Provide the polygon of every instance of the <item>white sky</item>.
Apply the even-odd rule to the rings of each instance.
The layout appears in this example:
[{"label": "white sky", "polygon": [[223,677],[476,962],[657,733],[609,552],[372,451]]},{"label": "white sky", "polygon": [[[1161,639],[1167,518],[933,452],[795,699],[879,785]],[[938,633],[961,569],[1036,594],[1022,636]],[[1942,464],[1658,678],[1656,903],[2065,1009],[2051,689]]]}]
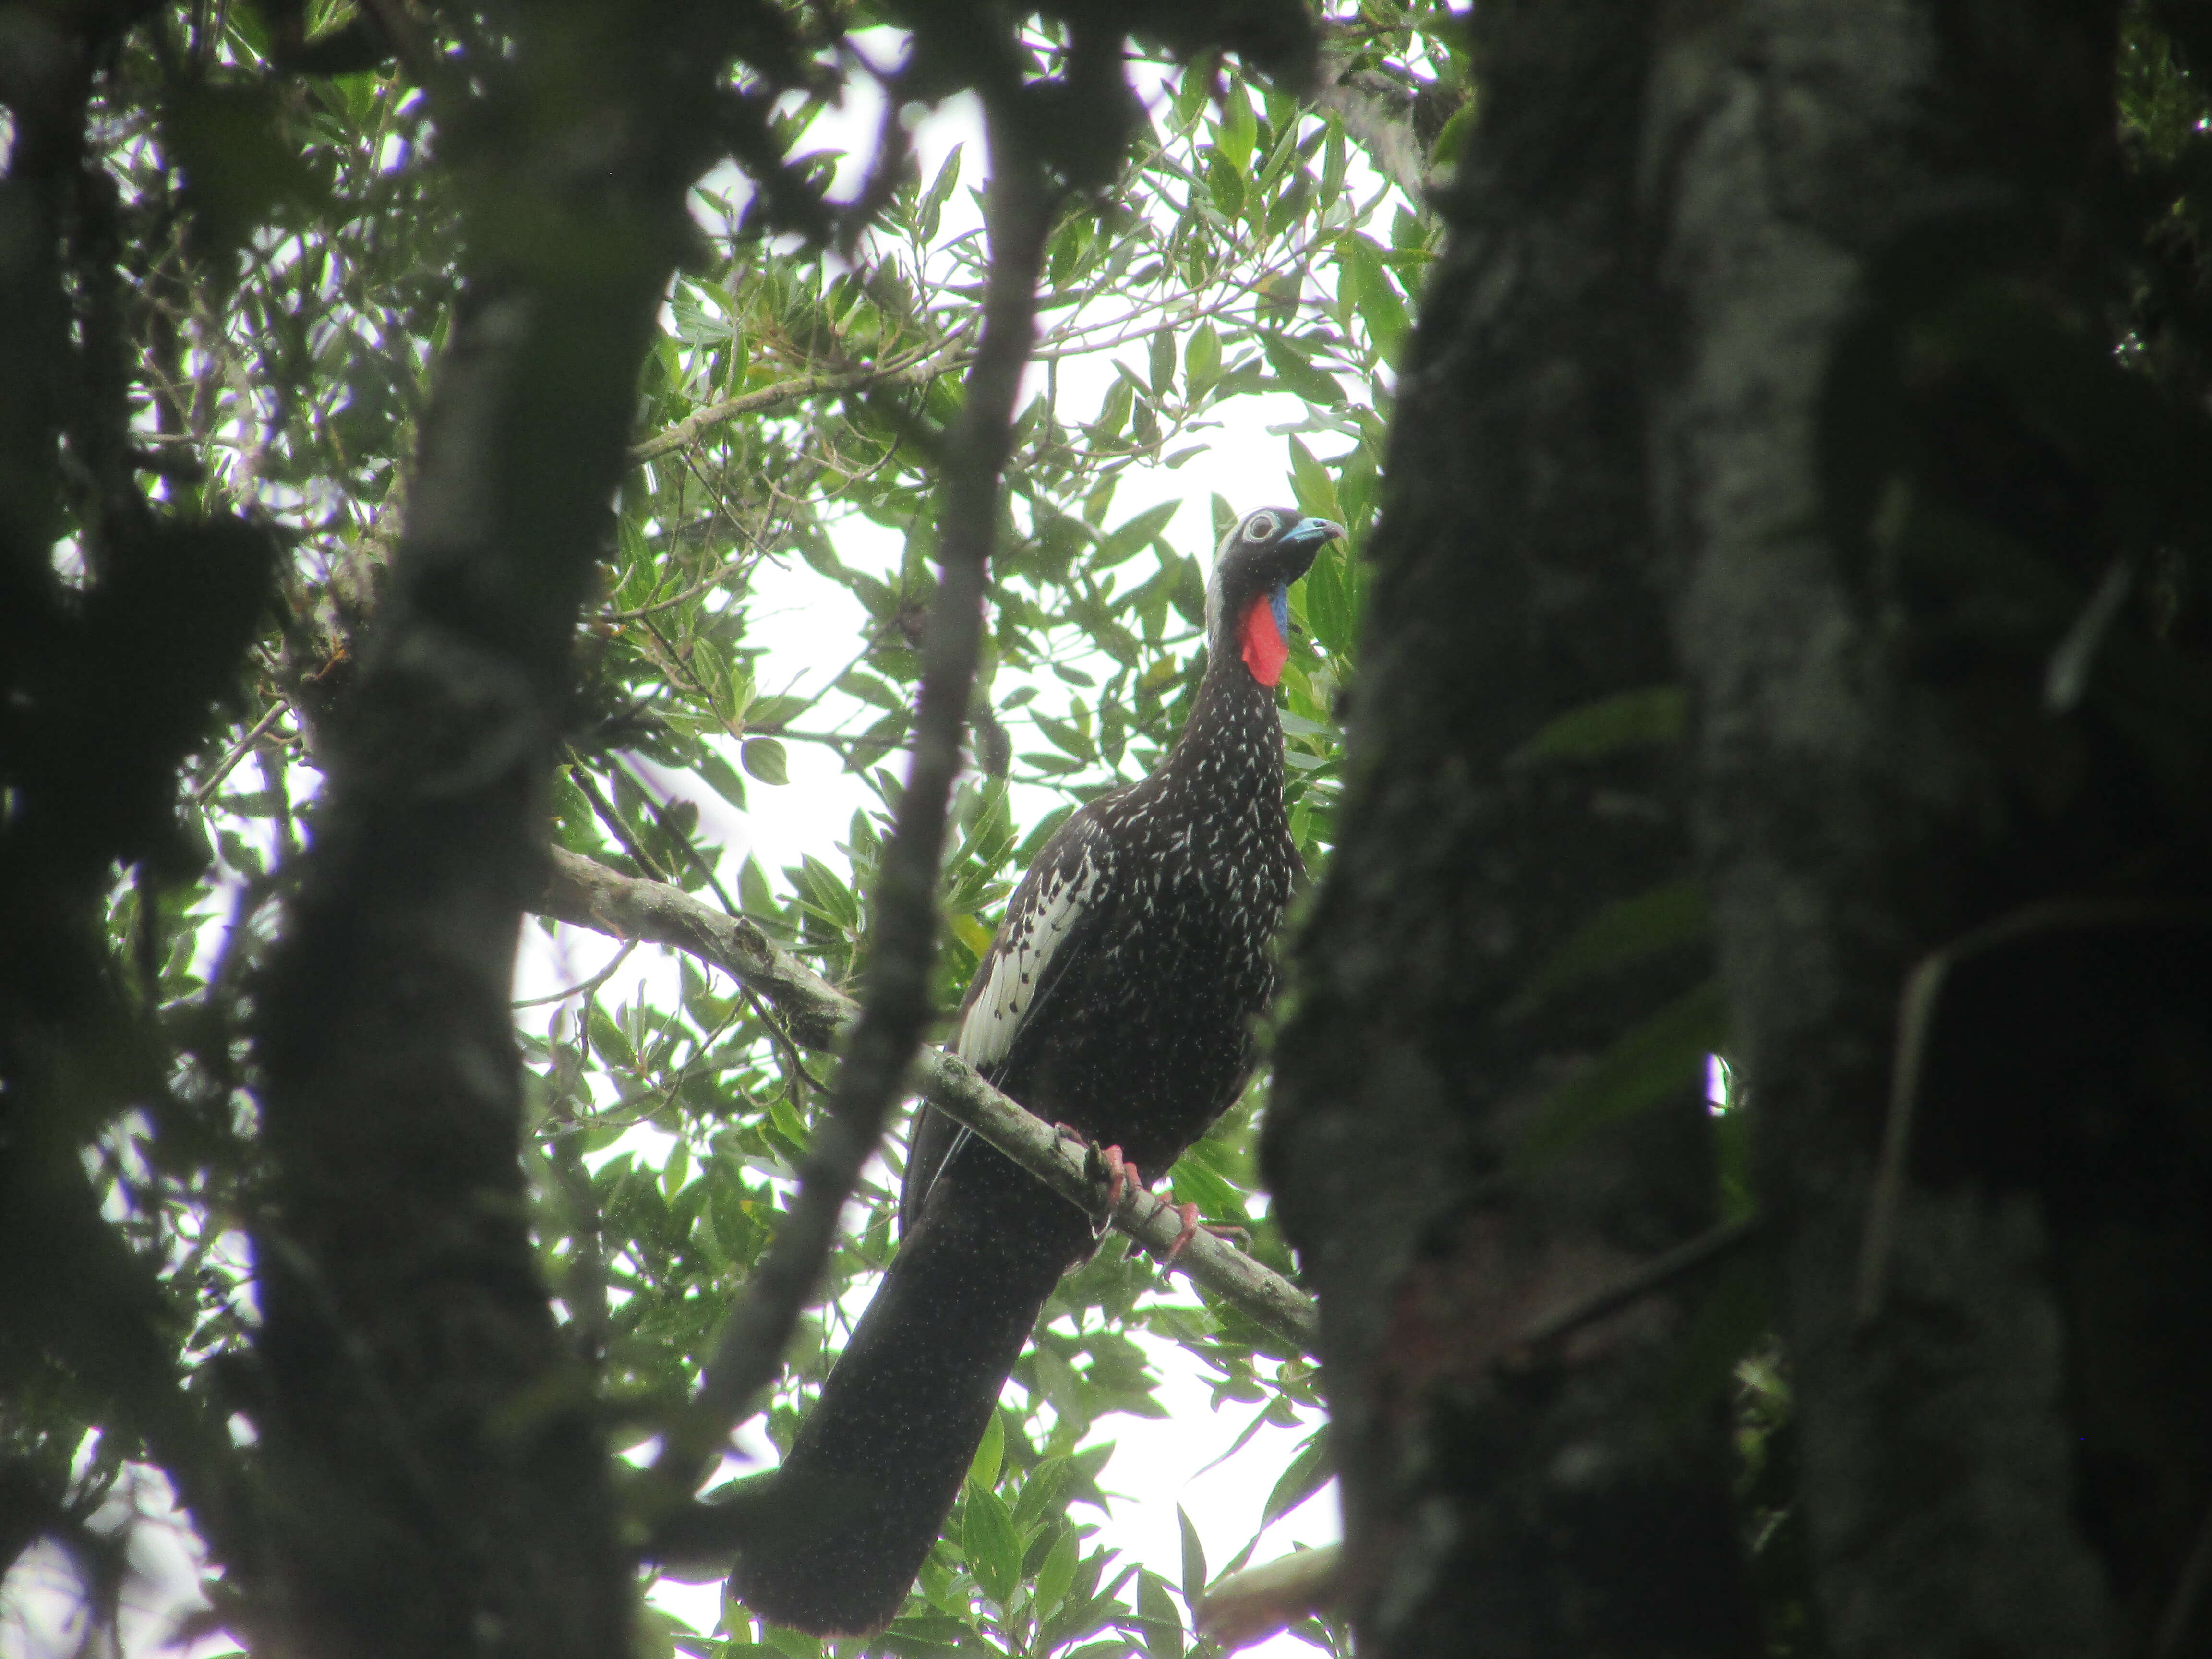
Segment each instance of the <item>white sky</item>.
[{"label": "white sky", "polygon": [[[1139,1337],[1159,1375],[1164,1419],[1115,1415],[1093,1431],[1117,1447],[1099,1482],[1114,1500],[1097,1539],[1178,1586],[1182,1577],[1178,1504],[1191,1518],[1215,1572],[1253,1537],[1267,1494],[1310,1426],[1261,1428],[1232,1460],[1207,1470],[1259,1407],[1231,1401],[1214,1413],[1203,1368],[1175,1344]],[[1123,474],[1111,517],[1116,524],[1164,500],[1182,504],[1163,533],[1185,550],[1211,551],[1210,495],[1219,492],[1236,509],[1293,500],[1286,441],[1267,428],[1301,421],[1306,406],[1287,393],[1237,398],[1203,455],[1175,471],[1154,465]],[[698,804],[701,842],[722,845],[721,874],[730,880],[750,853],[770,876],[845,837],[853,812],[874,799],[823,745],[787,744],[789,784],[777,788],[749,780],[750,811],[740,813],[685,775],[646,767],[659,782]],[[773,641],[756,672],[763,692],[811,691],[847,665],[866,619],[857,600],[793,558],[787,569],[764,566],[753,579],[757,641]],[[166,1482],[150,1471],[137,1474],[111,1500],[100,1524],[116,1526],[137,1515],[120,1626],[123,1651],[133,1659],[164,1652],[176,1618],[197,1603],[197,1547],[169,1502]],[[75,1653],[84,1630],[65,1558],[46,1545],[24,1558],[0,1586],[0,1659],[62,1659]],[[957,234],[976,219],[969,186],[981,185],[984,150],[975,106],[963,98],[930,113],[912,135],[925,180],[963,143],[963,184],[946,204],[940,238]],[[564,927],[555,939],[526,923],[515,996],[539,996],[588,978],[617,948],[601,935]],[[1254,1564],[1339,1536],[1334,1483],[1270,1528]],[[823,147],[847,149],[838,193],[851,193],[871,143],[879,106],[865,94],[817,128]],[[1088,416],[1113,379],[1107,359],[1077,357],[1061,364],[1057,394],[1063,421]],[[674,969],[663,952],[640,951],[600,994],[611,1005],[674,988]],[[652,1599],[703,1633],[714,1632],[720,1614],[720,1586],[661,1583]],[[900,544],[894,533],[852,520],[839,530],[841,556],[852,564],[896,563]],[[1244,1650],[1262,1659],[1290,1659],[1316,1651],[1286,1635]],[[707,182],[732,201],[743,198],[740,181],[721,175]],[[1058,799],[1039,790],[1036,800],[1017,804],[1024,822]],[[220,1636],[192,1644],[194,1656],[234,1650]],[[1139,88],[1157,107],[1164,78],[1155,71]],[[756,1423],[739,1437],[749,1450],[767,1450]],[[896,40],[870,43],[870,56],[889,62]],[[1075,1511],[1079,1522],[1102,1519],[1088,1508]],[[527,1016],[541,1030],[550,1008]]]}]

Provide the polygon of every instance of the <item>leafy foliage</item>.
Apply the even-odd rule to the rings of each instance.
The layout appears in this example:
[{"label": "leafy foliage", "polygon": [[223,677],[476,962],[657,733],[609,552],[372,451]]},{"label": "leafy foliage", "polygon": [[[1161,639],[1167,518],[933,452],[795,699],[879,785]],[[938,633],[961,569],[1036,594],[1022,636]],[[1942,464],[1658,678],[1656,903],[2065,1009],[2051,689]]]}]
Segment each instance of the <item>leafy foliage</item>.
[{"label": "leafy foliage", "polygon": [[[33,543],[42,580],[125,597],[106,681],[37,682],[38,746],[11,723],[0,824],[21,858],[35,799],[63,807],[33,850],[87,889],[106,926],[96,940],[33,932],[0,985],[52,1018],[51,1115],[22,1129],[27,1025],[9,1010],[0,1142],[0,1562],[42,1535],[61,1541],[103,1598],[123,1569],[93,1518],[131,1461],[161,1463],[204,1525],[252,1481],[252,1447],[210,1444],[191,1425],[252,1416],[250,1229],[262,1200],[247,1034],[261,962],[316,805],[315,742],[343,699],[402,519],[416,430],[466,263],[448,106],[459,69],[490,50],[467,17],[441,11],[397,58],[348,6],[127,7],[99,63],[69,325],[88,371],[58,421],[75,467],[55,501],[3,501],[7,556]],[[957,149],[925,171],[902,149],[889,12],[867,5],[833,21],[792,8],[793,90],[745,80],[758,139],[696,195],[699,239],[639,380],[634,465],[578,652],[574,707],[548,813],[562,845],[741,909],[846,987],[865,966],[873,882],[912,714],[934,543],[933,472],[975,333],[982,273],[969,157]],[[1284,708],[1295,831],[1310,869],[1328,857],[1339,781],[1338,708],[1359,629],[1392,383],[1437,232],[1346,130],[1221,58],[1178,64],[1155,49],[1132,69],[1154,98],[1121,177],[1062,201],[1049,246],[1035,392],[1018,428],[968,778],[943,878],[939,1006],[956,999],[1021,867],[1073,805],[1144,771],[1174,735],[1197,681],[1207,532],[1168,510],[1158,478],[1188,481],[1218,534],[1255,486],[1206,465],[1214,434],[1272,420],[1295,503],[1350,527],[1297,591]],[[2118,517],[2082,520],[2094,562],[2051,575],[2025,538],[1922,495],[1878,524],[1838,528],[1937,589],[2020,588],[2032,602],[1998,644],[2116,722],[2177,823],[2201,830],[2204,691],[2185,664],[2103,647],[2116,625],[2191,645],[2203,501],[2166,479],[2212,378],[2204,270],[2208,109],[2185,8],[2128,11],[2120,243],[2130,325],[2117,359],[2001,291],[1954,285],[1932,303],[1906,263],[1879,343],[1899,369],[1986,372]],[[822,1073],[741,988],[673,956],[640,979],[611,974],[516,1014],[533,1078],[528,1159],[543,1269],[626,1441],[641,1444],[694,1382],[729,1300],[773,1234],[815,1122]],[[1114,1413],[1157,1413],[1156,1345],[1179,1345],[1244,1425],[1223,1456],[1313,1415],[1314,1370],[1228,1310],[1165,1292],[1151,1267],[1110,1247],[1061,1285],[887,1652],[1184,1658],[1191,1598],[1252,1552],[1215,1564],[1186,1518],[1179,1583],[1116,1557],[1098,1538]],[[1735,1375],[1746,1533],[1776,1654],[1818,1651],[1792,1498],[1790,1390],[1753,1291],[1712,1341],[1716,1372]],[[1322,16],[1336,73],[1404,93],[1425,154],[1448,160],[1468,123],[1469,66],[1442,6],[1368,0]],[[1636,1109],[1718,1040],[1713,1002],[1699,992],[1549,1103],[1547,1134]],[[867,1188],[766,1425],[787,1439],[894,1244],[888,1181]],[[1706,923],[1696,893],[1668,887],[1617,905],[1547,963],[1523,1000],[1601,994],[1607,973],[1694,938]],[[1171,1172],[1173,1191],[1284,1268],[1287,1252],[1253,1194],[1252,1122],[1262,1085]],[[802,791],[850,802],[847,828],[783,870],[721,866],[700,836],[702,799],[774,817]],[[1657,685],[1555,721],[1513,763],[1543,770],[1679,737],[1683,692]],[[810,1659],[829,1644],[754,1626],[734,1607],[711,1639],[647,1609],[640,1641],[665,1650]],[[839,671],[793,678],[779,652],[794,611],[860,617]],[[1889,408],[1851,404],[1841,387],[1834,465],[1899,470]],[[1319,1487],[1330,1466],[1316,1435],[1272,1479],[1271,1521]],[[808,149],[873,99],[890,108],[872,156]],[[860,175],[854,234],[823,246],[820,191]],[[1049,19],[1024,34],[1029,68],[1064,65],[1075,43]],[[1720,1130],[1732,1212],[1744,1203],[1742,1109]],[[15,146],[9,187],[43,188],[39,157]],[[231,645],[259,628],[239,684]],[[55,610],[109,638],[101,611]]]},{"label": "leafy foliage", "polygon": [[[122,988],[112,1077],[90,1091],[56,1153],[91,1158],[108,1272],[70,1310],[11,1285],[5,1321],[34,1334],[5,1355],[4,1480],[26,1497],[0,1546],[58,1538],[99,1584],[113,1577],[86,1522],[128,1460],[162,1462],[198,1517],[210,1463],[251,1492],[253,1452],[158,1435],[146,1408],[175,1376],[203,1413],[250,1412],[253,1296],[245,1243],[261,1204],[250,1048],[257,978],[317,805],[317,744],[343,701],[402,523],[418,427],[465,269],[457,75],[492,47],[464,15],[441,14],[397,52],[346,5],[143,7],[94,83],[92,176],[112,204],[112,234],[86,259],[112,301],[112,416],[135,447],[118,489],[202,538],[253,535],[278,546],[276,605],[234,689],[224,672],[179,699],[148,683],[104,717],[151,744],[155,793],[176,782],[184,856],[130,842],[90,850],[107,879],[103,973]],[[835,246],[786,234],[793,182],[827,190],[846,157],[815,149],[837,101],[914,95],[871,65],[899,50],[866,9],[833,27],[793,15],[806,58],[767,120],[759,154],[799,157],[764,185],[726,165],[695,197],[701,235],[639,380],[634,466],[577,653],[574,707],[549,814],[562,845],[741,908],[845,987],[866,964],[871,893],[915,703],[920,616],[933,580],[933,461],[955,410],[982,279],[971,143],[922,172],[886,125],[863,171],[867,224]],[[1073,805],[1143,773],[1175,735],[1198,678],[1206,547],[1255,486],[1206,467],[1209,439],[1229,425],[1277,419],[1296,504],[1350,526],[1297,592],[1285,712],[1295,830],[1310,866],[1327,859],[1337,785],[1338,710],[1364,597],[1357,553],[1377,509],[1388,388],[1433,243],[1432,221],[1382,182],[1342,129],[1227,60],[1139,58],[1132,76],[1158,95],[1113,187],[1063,199],[1048,252],[1036,394],[1021,417],[954,850],[943,872],[939,1004],[954,1002],[1021,867]],[[774,1232],[820,1105],[822,1071],[742,989],[675,955],[516,1012],[533,1086],[527,1148],[544,1271],[628,1441],[643,1441],[692,1385],[729,1301]],[[1207,1562],[1193,1531],[1179,1587],[1118,1559],[1096,1538],[1115,1413],[1158,1414],[1152,1341],[1185,1349],[1252,1436],[1311,1419],[1314,1369],[1229,1310],[1167,1293],[1150,1264],[1111,1247],[1062,1285],[912,1603],[882,1648],[1181,1658]],[[889,1184],[869,1187],[766,1425],[784,1443],[894,1243]],[[796,791],[840,793],[853,806],[846,832],[781,872],[718,860],[699,836],[701,800],[774,815]],[[1172,1171],[1173,1191],[1284,1269],[1288,1253],[1251,1196],[1255,1091]],[[1355,64],[1411,79],[1463,75],[1438,35],[1445,13],[1380,3],[1341,21]],[[794,679],[778,656],[791,607],[862,617],[840,671]],[[710,1641],[647,1609],[647,1645],[806,1658],[823,1644],[751,1625],[735,1607]],[[1328,1464],[1310,1438],[1269,1498],[1269,1520],[1319,1487]],[[101,501],[82,491],[64,504],[57,554],[72,580]],[[1206,520],[1171,532],[1161,471],[1209,497]],[[182,601],[146,641],[145,676],[177,675],[159,649],[194,626]],[[1032,70],[1067,58],[1067,29],[1046,20],[1024,37]]]}]

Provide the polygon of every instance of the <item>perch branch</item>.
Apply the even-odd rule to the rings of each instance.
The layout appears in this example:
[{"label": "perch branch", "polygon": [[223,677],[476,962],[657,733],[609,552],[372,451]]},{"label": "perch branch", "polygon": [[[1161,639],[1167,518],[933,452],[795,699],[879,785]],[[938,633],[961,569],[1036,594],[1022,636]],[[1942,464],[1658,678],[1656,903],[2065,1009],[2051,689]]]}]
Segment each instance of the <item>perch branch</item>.
[{"label": "perch branch", "polygon": [[678,423],[631,447],[631,461],[641,464],[684,448],[712,428],[743,416],[774,409],[812,396],[834,394],[887,385],[924,384],[957,365],[962,349],[962,342],[957,337],[925,360],[890,367],[878,366],[835,374],[806,375],[779,382],[701,408]]},{"label": "perch branch", "polygon": [[[556,848],[550,882],[536,907],[541,914],[610,934],[674,947],[724,970],[779,1012],[793,1042],[811,1051],[828,1051],[858,1011],[854,1003],[744,918],[730,916],[668,884],[625,875],[587,858]],[[909,1081],[922,1097],[972,1130],[1056,1192],[1096,1215],[1105,1209],[1106,1182],[1088,1174],[1082,1150],[992,1086],[968,1064],[939,1049],[924,1048]],[[1296,1286],[1231,1246],[1201,1230],[1176,1258],[1170,1268],[1304,1353],[1315,1350],[1318,1327],[1311,1300]],[[1175,1217],[1149,1192],[1128,1188],[1109,1220],[1158,1259],[1164,1256],[1180,1227]]]}]

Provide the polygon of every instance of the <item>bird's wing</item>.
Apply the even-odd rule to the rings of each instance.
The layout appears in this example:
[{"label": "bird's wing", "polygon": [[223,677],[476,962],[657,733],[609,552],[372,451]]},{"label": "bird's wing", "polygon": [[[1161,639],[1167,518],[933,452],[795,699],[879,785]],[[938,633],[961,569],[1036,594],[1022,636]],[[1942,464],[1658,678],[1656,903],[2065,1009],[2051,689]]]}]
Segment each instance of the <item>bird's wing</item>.
[{"label": "bird's wing", "polygon": [[986,1075],[995,1075],[1012,1050],[1017,1036],[1050,999],[1097,921],[1107,858],[1104,833],[1085,814],[1068,822],[1042,853],[1012,897],[1004,921],[978,969],[963,1003],[953,1051]]},{"label": "bird's wing", "polygon": [[[1103,912],[1109,850],[1105,832],[1087,811],[1073,817],[1052,837],[1017,888],[994,941],[979,963],[960,1009],[951,1048],[994,1082],[1001,1074],[1019,1036],[1037,1018],[1094,934]],[[916,1121],[902,1189],[901,1230],[913,1225],[933,1180],[967,1133],[930,1107]]]}]

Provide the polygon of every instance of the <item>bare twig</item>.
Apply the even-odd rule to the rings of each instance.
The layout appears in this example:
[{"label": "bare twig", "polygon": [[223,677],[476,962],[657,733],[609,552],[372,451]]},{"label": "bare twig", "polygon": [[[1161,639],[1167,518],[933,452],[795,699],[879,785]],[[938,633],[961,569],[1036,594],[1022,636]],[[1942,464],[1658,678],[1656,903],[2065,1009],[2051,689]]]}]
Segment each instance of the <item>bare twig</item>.
[{"label": "bare twig", "polygon": [[1589,1294],[1534,1318],[1516,1336],[1504,1355],[1508,1361],[1523,1360],[1541,1348],[1728,1255],[1755,1237],[1759,1228],[1756,1218],[1722,1223],[1627,1272]]},{"label": "bare twig", "polygon": [[862,1009],[848,1038],[827,1110],[817,1123],[797,1196],[726,1327],[690,1409],[669,1431],[655,1470],[669,1486],[687,1494],[778,1372],[791,1337],[835,1242],[839,1217],[898,1097],[930,1012],[928,980],[936,947],[936,891],[946,815],[982,633],[983,600],[1017,396],[1036,333],[1035,293],[1051,210],[1042,167],[1009,122],[991,120],[993,167],[986,213],[993,245],[990,283],[961,416],[945,450],[939,526],[942,575],[930,611],[913,762],[883,859],[874,907],[876,928]]},{"label": "bare twig", "polygon": [[[816,1053],[830,1049],[857,1012],[854,1003],[744,918],[727,915],[675,887],[626,875],[583,856],[556,848],[549,884],[535,906],[542,914],[617,937],[669,945],[723,969],[776,1011],[795,1044]],[[1106,1183],[1089,1172],[1083,1150],[987,1083],[971,1066],[939,1049],[924,1048],[909,1081],[922,1097],[969,1128],[1056,1192],[1094,1215],[1104,1210]],[[1203,1230],[1175,1258],[1170,1269],[1302,1352],[1311,1353],[1317,1343],[1317,1322],[1311,1300],[1286,1279]],[[1110,1217],[1111,1224],[1158,1258],[1166,1255],[1180,1224],[1156,1196],[1129,1188]]]},{"label": "bare twig", "polygon": [[287,700],[280,696],[236,744],[219,760],[194,791],[193,804],[203,807],[225,777],[267,732],[290,706]]},{"label": "bare twig", "polygon": [[627,775],[650,811],[657,826],[684,850],[688,859],[721,903],[725,910],[735,914],[739,908],[719,879],[712,863],[704,857],[689,835],[671,821],[671,812],[634,766],[616,757],[615,763]]},{"label": "bare twig", "polygon": [[573,996],[595,992],[620,968],[635,949],[638,940],[627,939],[605,967],[583,981],[551,994],[511,1002],[510,1006],[516,1010],[563,1001]]},{"label": "bare twig", "polygon": [[702,408],[665,431],[635,446],[630,453],[633,462],[644,463],[688,447],[710,428],[742,416],[773,409],[813,396],[833,394],[885,385],[924,383],[957,365],[962,343],[957,337],[925,359],[887,366],[880,365],[836,374],[806,375],[763,387]]},{"label": "bare twig", "polygon": [[1908,1176],[1908,1164],[1935,1018],[1950,976],[1962,965],[1991,951],[2032,937],[2063,931],[2201,927],[2212,918],[2212,909],[2199,904],[2070,896],[2024,906],[1929,953],[1908,972],[1900,995],[1890,1103],[1860,1251],[1855,1312],[1862,1326],[1880,1316],[1886,1297],[1887,1274]]}]

